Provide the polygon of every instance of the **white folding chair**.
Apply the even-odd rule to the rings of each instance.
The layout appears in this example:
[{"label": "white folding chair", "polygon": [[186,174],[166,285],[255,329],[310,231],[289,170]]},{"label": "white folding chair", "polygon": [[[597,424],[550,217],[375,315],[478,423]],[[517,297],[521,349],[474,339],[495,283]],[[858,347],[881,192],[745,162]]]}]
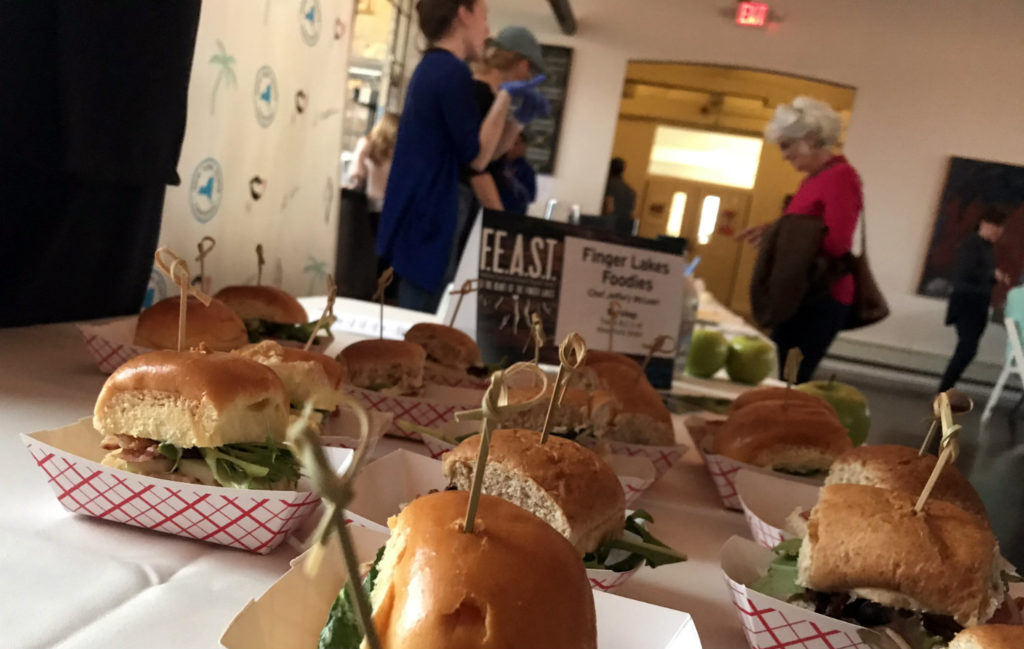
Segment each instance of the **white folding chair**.
[{"label": "white folding chair", "polygon": [[1024,330],[1024,287],[1016,287],[1010,291],[1007,297],[1006,314],[1004,321],[1007,338],[1007,351],[1002,369],[984,410],[982,414],[982,423],[987,424],[1010,375],[1014,372],[1020,379],[1024,389],[1024,345],[1022,345],[1021,335]]}]

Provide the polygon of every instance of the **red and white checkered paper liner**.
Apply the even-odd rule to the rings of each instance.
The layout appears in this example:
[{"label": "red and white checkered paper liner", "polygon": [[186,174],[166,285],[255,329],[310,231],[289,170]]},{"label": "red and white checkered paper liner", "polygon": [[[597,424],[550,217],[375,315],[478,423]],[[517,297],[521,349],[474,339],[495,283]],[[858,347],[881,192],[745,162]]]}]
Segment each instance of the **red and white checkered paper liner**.
[{"label": "red and white checkered paper liner", "polygon": [[752,466],[725,456],[708,453],[698,443],[698,448],[724,507],[731,510],[742,511],[742,506],[737,493],[735,481],[737,473],[743,468],[752,468]]},{"label": "red and white checkered paper liner", "polygon": [[455,448],[456,444],[430,435],[422,435],[421,438],[429,453],[431,458],[438,460],[447,452]]},{"label": "red and white checkered paper liner", "polygon": [[[636,444],[614,441],[603,441],[599,444],[607,444],[608,449],[615,454],[637,457],[644,457],[651,461],[655,470],[655,482],[680,460],[684,457],[688,449],[687,445],[660,446]],[[594,437],[580,437],[577,441],[586,446],[593,447],[599,443]]]},{"label": "red and white checkered paper liner", "polygon": [[744,469],[737,474],[736,481],[737,491],[751,535],[757,543],[767,548],[772,548],[785,540],[794,538],[794,534],[784,528],[786,519],[795,509],[801,508],[809,512],[817,502],[819,486],[815,484],[803,484],[797,480],[766,471],[752,471]]},{"label": "red and white checkered paper liner", "polygon": [[611,593],[615,592],[619,587],[625,583],[636,573],[640,566],[625,572],[616,572],[606,569],[597,569],[589,568],[585,570],[592,589],[604,592]]},{"label": "red and white checkered paper liner", "polygon": [[91,432],[98,450],[100,437],[86,420],[59,430],[22,435],[22,439],[36,463],[45,474],[60,503],[69,511],[188,538],[219,544],[262,554],[272,551],[316,508],[320,497],[309,491],[240,490],[189,484],[143,476],[105,466],[43,440],[64,431],[86,436]]},{"label": "red and white checkered paper liner", "polygon": [[87,349],[101,371],[107,374],[111,373],[128,360],[153,350],[133,344],[135,330],[138,318],[131,316],[106,323],[94,325],[88,324],[79,324],[78,328],[82,335]]},{"label": "red and white checkered paper liner", "polygon": [[[454,420],[454,414],[459,411],[478,409],[484,392],[453,388],[437,388],[427,387],[423,396],[390,396],[352,386],[345,386],[345,392],[357,399],[367,409],[394,414],[395,421],[401,419],[410,421],[421,426],[436,428],[445,423]],[[388,435],[421,441],[423,437],[417,432],[404,430],[393,423],[384,432]]]},{"label": "red and white checkered paper liner", "polygon": [[874,649],[862,636],[875,633],[862,627],[816,613],[765,595],[749,588],[744,584],[754,580],[766,571],[774,555],[770,551],[755,544],[751,541],[733,536],[723,547],[721,552],[723,577],[746,636],[750,649]]}]

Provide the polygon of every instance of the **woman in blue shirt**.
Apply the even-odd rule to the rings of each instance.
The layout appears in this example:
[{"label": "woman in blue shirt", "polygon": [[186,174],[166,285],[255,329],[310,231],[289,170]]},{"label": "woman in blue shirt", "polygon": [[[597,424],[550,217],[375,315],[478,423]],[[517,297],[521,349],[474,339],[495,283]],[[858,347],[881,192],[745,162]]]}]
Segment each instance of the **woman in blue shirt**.
[{"label": "woman in blue shirt", "polygon": [[[491,161],[502,134],[510,103],[509,89],[500,89],[488,113],[481,117],[475,100],[473,78],[466,62],[481,56],[489,32],[487,22],[487,0],[421,0],[416,4],[419,26],[430,45],[410,79],[377,237],[377,252],[391,263],[399,280],[399,305],[405,308],[435,312],[444,289],[444,273],[452,251],[457,215],[457,198],[460,170],[468,167],[479,172]],[[523,92],[523,87],[513,87],[512,92]]]}]

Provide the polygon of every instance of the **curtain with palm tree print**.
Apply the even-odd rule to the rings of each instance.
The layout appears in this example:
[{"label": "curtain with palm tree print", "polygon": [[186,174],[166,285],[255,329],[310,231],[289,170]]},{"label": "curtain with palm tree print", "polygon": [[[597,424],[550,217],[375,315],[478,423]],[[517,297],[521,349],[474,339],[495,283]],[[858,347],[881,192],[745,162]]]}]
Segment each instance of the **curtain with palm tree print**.
[{"label": "curtain with palm tree print", "polygon": [[[324,294],[327,270],[333,268],[337,227],[339,162],[353,0],[220,0],[203,4],[191,76],[187,128],[178,170],[182,184],[167,189],[160,243],[177,251],[197,271],[196,246],[205,235],[215,237],[217,244],[204,261],[207,282],[214,291],[227,284],[256,283],[255,245],[262,243],[266,260],[262,280],[298,295]],[[160,300],[167,288],[155,281],[147,299]]]}]

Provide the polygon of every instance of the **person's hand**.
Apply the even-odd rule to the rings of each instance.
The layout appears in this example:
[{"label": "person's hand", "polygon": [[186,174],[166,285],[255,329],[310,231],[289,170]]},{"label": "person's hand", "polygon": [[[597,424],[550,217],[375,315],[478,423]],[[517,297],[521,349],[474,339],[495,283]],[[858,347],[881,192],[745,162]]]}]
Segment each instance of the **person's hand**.
[{"label": "person's hand", "polygon": [[550,105],[546,98],[535,89],[523,94],[519,99],[519,105],[515,109],[512,116],[521,124],[526,124],[538,117],[547,117],[550,113]]},{"label": "person's hand", "polygon": [[520,97],[528,92],[533,91],[546,79],[546,75],[538,75],[530,80],[522,81],[511,81],[501,84],[499,88],[506,91],[512,97],[516,98]]},{"label": "person's hand", "polygon": [[1011,281],[1009,275],[1000,269],[997,268],[995,271],[995,275],[996,281],[1004,285],[1009,286],[1011,285]]},{"label": "person's hand", "polygon": [[761,241],[766,231],[771,224],[768,223],[758,225],[749,227],[736,235],[736,239],[741,242],[745,242],[755,247],[759,247]]}]

